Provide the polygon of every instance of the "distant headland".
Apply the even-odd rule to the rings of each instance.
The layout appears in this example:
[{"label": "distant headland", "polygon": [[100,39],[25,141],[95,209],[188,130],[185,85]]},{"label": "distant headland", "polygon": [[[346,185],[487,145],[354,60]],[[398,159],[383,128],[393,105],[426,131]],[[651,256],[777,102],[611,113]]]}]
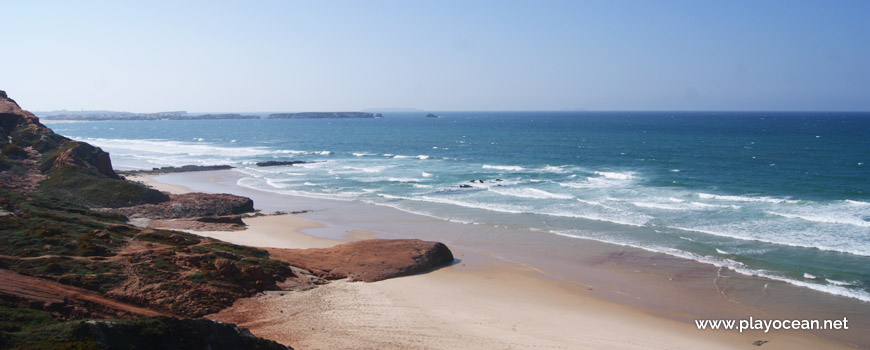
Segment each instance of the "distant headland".
[{"label": "distant headland", "polygon": [[299,113],[279,113],[271,114],[266,118],[271,119],[345,119],[368,118],[380,118],[384,117],[379,113],[378,114],[363,112],[303,112]]},{"label": "distant headland", "polygon": [[65,120],[88,121],[125,120],[205,120],[228,119],[261,119],[256,115],[246,115],[229,113],[223,114],[189,114],[185,111],[173,111],[150,113],[138,113],[114,111],[64,111],[40,112],[34,113],[44,120]]}]

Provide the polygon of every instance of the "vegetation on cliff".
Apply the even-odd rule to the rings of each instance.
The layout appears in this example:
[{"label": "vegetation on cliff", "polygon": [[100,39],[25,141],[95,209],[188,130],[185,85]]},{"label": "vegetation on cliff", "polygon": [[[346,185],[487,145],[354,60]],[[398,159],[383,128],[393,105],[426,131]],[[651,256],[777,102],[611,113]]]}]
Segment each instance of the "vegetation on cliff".
[{"label": "vegetation on cliff", "polygon": [[180,319],[172,317],[151,317],[123,320],[83,321],[62,322],[53,318],[48,312],[18,307],[8,302],[0,302],[0,348],[19,349],[212,349],[289,349],[275,342],[255,337],[245,330],[232,325],[203,319]]},{"label": "vegetation on cliff", "polygon": [[[265,251],[225,243],[180,232],[142,228],[128,225],[126,215],[91,209],[151,205],[168,202],[169,195],[123,179],[114,172],[108,154],[96,147],[57,135],[0,91],[0,303],[0,348],[206,348],[285,348],[275,343],[256,338],[234,326],[199,320],[168,318],[149,318],[121,321],[69,321],[84,318],[132,317],[157,313],[187,317],[198,317],[227,307],[236,300],[276,286],[298,276],[287,263],[271,259]],[[234,196],[208,198],[190,194],[166,207],[180,207],[184,213],[208,213],[215,210],[241,213],[253,210],[251,199]],[[311,283],[307,276],[300,284]]]}]

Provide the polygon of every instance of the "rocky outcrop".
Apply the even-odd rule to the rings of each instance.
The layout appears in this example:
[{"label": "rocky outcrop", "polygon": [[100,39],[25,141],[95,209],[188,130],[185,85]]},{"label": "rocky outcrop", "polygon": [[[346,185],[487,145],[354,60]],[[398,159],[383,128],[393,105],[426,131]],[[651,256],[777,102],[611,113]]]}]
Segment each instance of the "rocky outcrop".
[{"label": "rocky outcrop", "polygon": [[[39,190],[78,204],[93,207],[117,207],[161,202],[169,198],[162,193],[139,184],[123,181],[113,170],[109,154],[98,148],[85,143],[73,141],[54,132],[39,122],[39,118],[22,108],[4,92],[0,96],[0,149],[5,150],[0,155],[0,171],[5,171],[0,176],[0,186],[20,192],[33,192]],[[7,158],[6,153],[12,156]]]},{"label": "rocky outcrop", "polygon": [[438,118],[440,117],[436,115],[431,113],[427,113],[429,114],[425,115],[426,118]]},{"label": "rocky outcrop", "polygon": [[348,278],[353,281],[373,282],[390,278],[425,272],[440,267],[450,265],[454,259],[451,251],[443,243],[425,241],[414,239],[386,240],[375,239],[342,244],[329,248],[295,249],[268,249],[272,258],[284,261],[290,264],[307,270],[319,277],[330,280]]},{"label": "rocky outcrop", "polygon": [[235,168],[229,165],[209,165],[205,166],[199,165],[186,165],[179,167],[167,166],[169,167],[152,168],[152,170],[139,170],[125,171],[119,172],[124,175],[143,174],[156,174],[173,173],[188,172],[203,171],[226,170]]},{"label": "rocky outcrop", "polygon": [[47,171],[58,169],[69,166],[92,167],[97,173],[101,174],[110,179],[120,179],[113,169],[110,158],[108,153],[104,152],[97,148],[85,143],[71,142],[71,146],[66,148],[56,155],[46,160],[45,165]]},{"label": "rocky outcrop", "polygon": [[277,166],[289,165],[304,164],[308,163],[310,162],[302,161],[268,161],[264,162],[257,162],[256,165],[260,167]]},{"label": "rocky outcrop", "polygon": [[133,218],[166,219],[201,217],[209,217],[240,214],[254,211],[253,202],[250,198],[227,194],[187,193],[185,194],[171,194],[168,201],[155,204],[148,204],[107,210],[111,212],[121,214]]},{"label": "rocky outcrop", "polygon": [[227,216],[209,217],[188,218],[161,220],[150,220],[147,226],[151,228],[202,231],[240,231],[245,229],[246,224],[242,220],[240,215],[228,215]]}]

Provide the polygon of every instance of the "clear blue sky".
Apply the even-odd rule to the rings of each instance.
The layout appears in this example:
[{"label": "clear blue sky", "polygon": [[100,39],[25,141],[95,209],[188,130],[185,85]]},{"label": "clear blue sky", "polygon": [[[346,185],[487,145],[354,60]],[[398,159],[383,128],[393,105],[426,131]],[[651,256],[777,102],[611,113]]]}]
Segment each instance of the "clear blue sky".
[{"label": "clear blue sky", "polygon": [[435,110],[870,110],[870,1],[348,1],[336,2],[314,1],[1,1],[3,54],[0,60],[0,87],[30,110],[77,109],[104,109],[143,112],[170,110],[243,112],[248,111],[316,111],[357,110],[378,107],[408,107]]}]

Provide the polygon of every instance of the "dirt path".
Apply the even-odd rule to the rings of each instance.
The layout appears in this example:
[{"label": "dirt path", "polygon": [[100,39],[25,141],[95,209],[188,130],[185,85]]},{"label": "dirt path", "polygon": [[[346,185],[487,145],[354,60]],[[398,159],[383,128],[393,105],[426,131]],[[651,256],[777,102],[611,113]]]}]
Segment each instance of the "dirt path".
[{"label": "dirt path", "polygon": [[18,274],[9,270],[0,269],[0,295],[9,296],[13,298],[31,303],[41,303],[46,308],[56,308],[73,310],[77,308],[76,312],[91,314],[95,316],[157,316],[166,314],[148,309],[105,298],[96,292]]}]

